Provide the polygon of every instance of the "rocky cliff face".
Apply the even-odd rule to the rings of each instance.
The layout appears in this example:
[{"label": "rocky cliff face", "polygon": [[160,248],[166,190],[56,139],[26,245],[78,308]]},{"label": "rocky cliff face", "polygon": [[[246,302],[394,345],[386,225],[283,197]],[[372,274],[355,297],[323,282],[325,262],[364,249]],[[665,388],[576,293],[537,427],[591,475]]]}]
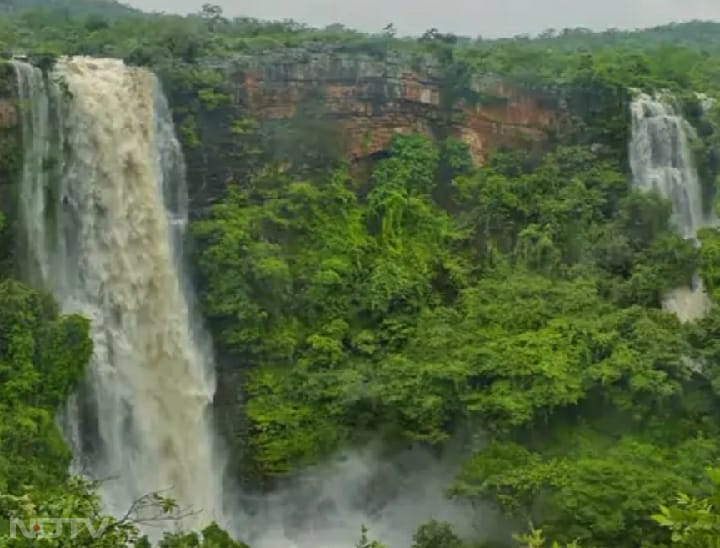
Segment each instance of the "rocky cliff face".
[{"label": "rocky cliff face", "polygon": [[[214,82],[166,81],[188,162],[191,197],[197,214],[223,194],[227,181],[243,181],[256,164],[268,159],[296,166],[325,166],[334,159],[349,159],[355,163],[381,155],[396,134],[418,133],[433,137],[455,137],[467,143],[476,162],[481,164],[495,146],[534,147],[542,143],[548,131],[562,120],[554,97],[522,89],[496,78],[477,79],[470,84],[472,99],[454,97],[448,100],[446,68],[431,57],[392,52],[353,52],[322,44],[301,48],[276,49],[239,56],[231,61],[200,63],[189,71],[212,73]],[[0,69],[0,186],[14,178],[21,159],[12,67],[5,62]]]},{"label": "rocky cliff face", "polygon": [[[545,139],[546,130],[560,123],[560,113],[554,98],[513,86],[496,78],[477,79],[469,84],[469,97],[449,97],[446,70],[431,58],[384,52],[375,56],[365,52],[342,51],[326,46],[278,49],[240,56],[230,62],[206,63],[204,69],[215,71],[223,84],[214,89],[227,97],[226,105],[201,108],[192,124],[197,130],[194,146],[187,147],[194,203],[200,208],[220,195],[227,180],[242,180],[249,164],[248,148],[282,163],[327,166],[328,159],[341,157],[357,163],[381,155],[396,134],[418,133],[435,137],[455,137],[467,143],[476,162],[482,163],[496,146],[535,147]],[[239,130],[236,123],[251,120],[256,126],[252,137],[246,130]],[[239,135],[244,134],[247,141],[238,151]],[[177,122],[181,127],[188,122],[181,116]],[[174,103],[183,103],[188,98],[180,96]]]},{"label": "rocky cliff face", "polygon": [[443,68],[428,59],[409,59],[393,55],[380,59],[364,54],[338,53],[330,51],[280,50],[256,56],[248,56],[237,60],[232,69],[233,93],[236,101],[245,101],[250,111],[262,120],[288,120],[299,115],[304,107],[320,102],[326,116],[336,121],[342,130],[344,144],[350,157],[355,160],[375,154],[385,149],[395,134],[416,132],[433,136],[442,126],[452,136],[466,141],[477,161],[484,160],[489,150],[496,146],[515,144],[520,140],[533,142],[543,138],[543,130],[555,122],[556,113],[534,96],[492,79],[472,83],[474,91],[482,96],[475,104],[459,103],[448,111],[443,105]]}]

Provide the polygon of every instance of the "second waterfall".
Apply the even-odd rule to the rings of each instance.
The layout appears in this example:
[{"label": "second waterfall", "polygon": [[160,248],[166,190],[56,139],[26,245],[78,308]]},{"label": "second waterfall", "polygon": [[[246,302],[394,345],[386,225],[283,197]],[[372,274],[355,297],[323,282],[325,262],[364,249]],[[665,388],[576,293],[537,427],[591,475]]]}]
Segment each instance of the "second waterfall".
[{"label": "second waterfall", "polygon": [[59,60],[50,76],[25,63],[15,62],[23,111],[24,166],[20,196],[24,262],[28,278],[50,290],[65,312],[82,314],[90,319],[94,353],[85,385],[69,403],[64,420],[78,470],[102,481],[101,493],[111,513],[124,513],[134,500],[154,490],[175,499],[182,509],[196,512],[182,527],[200,526],[214,520],[222,522],[222,463],[217,456],[210,413],[215,388],[211,348],[193,310],[193,296],[183,278],[182,237],[187,220],[184,163],[165,98],[155,76],[146,70],[128,67],[118,60],[72,58]]}]

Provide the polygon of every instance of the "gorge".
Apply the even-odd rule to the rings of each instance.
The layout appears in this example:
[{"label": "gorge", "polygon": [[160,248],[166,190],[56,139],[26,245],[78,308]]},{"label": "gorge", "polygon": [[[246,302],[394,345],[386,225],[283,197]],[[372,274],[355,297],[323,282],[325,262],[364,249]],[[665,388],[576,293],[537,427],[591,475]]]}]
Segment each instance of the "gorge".
[{"label": "gorge", "polygon": [[86,0],[82,7],[39,0],[36,11],[10,5],[0,16],[0,41],[7,46],[0,62],[0,548],[21,548],[37,541],[12,537],[7,521],[80,516],[113,521],[99,541],[82,532],[71,540],[29,527],[47,548],[544,548],[609,547],[698,548],[717,540],[720,443],[720,233],[715,210],[720,169],[720,82],[720,24],[697,22],[632,32],[589,33],[581,28],[502,40],[468,39],[430,30],[421,37],[396,37],[391,27],[370,36],[337,26],[316,30],[296,23],[227,19],[211,5],[191,15],[143,14],[108,0]]}]

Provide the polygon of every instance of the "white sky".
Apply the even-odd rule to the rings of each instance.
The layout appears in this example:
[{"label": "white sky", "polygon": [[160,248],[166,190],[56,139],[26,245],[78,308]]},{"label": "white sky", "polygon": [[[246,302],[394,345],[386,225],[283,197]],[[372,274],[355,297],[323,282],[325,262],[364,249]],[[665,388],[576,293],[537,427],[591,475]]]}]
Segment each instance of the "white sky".
[{"label": "white sky", "polygon": [[[587,27],[595,29],[647,27],[670,22],[697,19],[720,19],[720,0],[210,0],[210,2],[222,6],[228,16],[242,15],[264,19],[292,19],[319,27],[338,22],[352,28],[370,32],[377,32],[392,21],[401,34],[419,34],[434,26],[441,31],[470,36],[498,37],[526,33],[534,34],[548,28]],[[129,4],[146,10],[184,13],[198,11],[205,0],[123,0]]]}]

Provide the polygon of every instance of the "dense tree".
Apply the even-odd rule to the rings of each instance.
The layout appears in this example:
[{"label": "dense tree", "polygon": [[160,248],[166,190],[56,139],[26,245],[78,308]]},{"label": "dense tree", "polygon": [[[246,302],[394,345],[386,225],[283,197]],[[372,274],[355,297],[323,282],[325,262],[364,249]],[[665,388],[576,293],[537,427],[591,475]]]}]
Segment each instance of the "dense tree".
[{"label": "dense tree", "polygon": [[452,528],[448,523],[440,522],[434,520],[420,526],[414,535],[412,548],[463,548],[463,541],[453,532]]}]

